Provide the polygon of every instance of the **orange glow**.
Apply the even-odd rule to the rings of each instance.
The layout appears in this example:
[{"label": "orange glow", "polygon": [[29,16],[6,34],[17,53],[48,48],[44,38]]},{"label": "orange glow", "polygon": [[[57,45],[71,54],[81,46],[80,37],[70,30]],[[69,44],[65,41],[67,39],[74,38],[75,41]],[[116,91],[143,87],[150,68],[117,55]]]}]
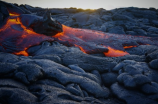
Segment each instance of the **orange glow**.
[{"label": "orange glow", "polygon": [[[1,36],[2,40],[8,37],[19,37],[19,35],[21,39],[16,42],[15,46],[20,47],[21,47],[22,50],[18,52],[12,52],[17,55],[21,55],[28,56],[28,54],[25,50],[31,46],[36,45],[45,40],[52,40],[52,38],[51,37],[36,33],[31,29],[25,27],[21,22],[19,17],[18,16],[18,14],[14,14],[10,13],[10,16],[14,16],[14,18],[10,18],[0,31],[8,34],[5,36]],[[91,46],[91,42],[101,42],[97,39],[104,39],[106,40],[111,37],[110,36],[100,31],[97,31],[85,29],[79,29],[68,27],[64,25],[62,25],[63,27],[63,32],[59,33],[54,36],[53,37],[58,39],[59,41],[64,42],[68,42],[77,47],[80,48],[81,51],[85,53],[89,53],[91,51],[93,52],[94,50],[100,52],[96,45]],[[117,50],[112,48],[113,47],[108,47],[109,51],[107,52],[101,52],[105,54],[105,56],[111,57],[115,57],[127,55],[128,53],[121,50]],[[19,30],[19,27],[17,28],[12,27],[12,25],[16,25],[21,27],[20,28],[23,30]],[[104,44],[100,44],[104,47],[106,47],[106,44],[102,43]],[[14,34],[14,35],[11,34],[15,33]],[[15,17],[16,15],[17,17]]]},{"label": "orange glow", "polygon": [[[29,56],[29,55],[26,50],[31,46],[37,45],[46,40],[53,41],[54,41],[55,38],[58,42],[66,45],[67,44],[70,46],[75,46],[79,48],[82,52],[91,54],[96,53],[104,53],[105,56],[112,57],[117,57],[127,55],[129,55],[129,53],[123,50],[128,48],[137,47],[135,46],[126,46],[122,47],[122,43],[127,41],[128,40],[136,38],[138,39],[141,38],[145,39],[145,37],[137,37],[124,35],[110,34],[99,31],[84,29],[73,28],[63,25],[62,24],[63,30],[63,32],[59,33],[58,33],[54,36],[48,36],[34,32],[32,29],[28,28],[27,28],[22,24],[18,14],[10,13],[11,18],[9,18],[7,22],[0,30],[0,43],[5,43],[5,40],[10,39],[11,41],[9,45],[9,46],[13,47],[11,46],[16,47],[12,49],[16,49],[17,48],[18,52],[17,51],[13,52],[14,54],[19,55]],[[0,44],[2,47],[7,48],[1,44]],[[108,53],[107,51],[106,47],[107,49],[108,47]],[[117,41],[117,40],[121,40],[122,41]],[[16,42],[13,41],[17,40],[16,41]],[[6,47],[8,45],[7,43]]]},{"label": "orange glow", "polygon": [[[92,52],[94,50],[84,42],[92,42],[90,41],[95,42],[99,42],[98,38],[99,39],[102,38],[106,40],[107,39],[110,37],[109,35],[104,33],[100,31],[97,31],[85,29],[80,29],[68,27],[64,25],[62,25],[63,27],[63,32],[61,33],[56,34],[58,35],[52,36],[59,39],[61,40],[59,41],[68,41],[74,44],[74,46],[78,47],[78,49],[79,47],[81,51],[85,53],[88,53],[88,50],[90,50],[90,48]],[[115,49],[111,47],[107,47],[106,44],[102,44],[100,45],[109,49],[109,51],[107,52],[103,52],[105,56],[111,57],[115,57],[122,56],[130,54],[124,51]],[[119,36],[118,38],[120,38]]]},{"label": "orange glow", "polygon": [[80,48],[81,51],[85,53],[87,52],[80,46],[75,44],[76,47]]},{"label": "orange glow", "polygon": [[[5,43],[5,40],[9,39],[10,41],[11,39],[11,44],[7,43],[7,45],[9,45],[12,47],[10,48],[15,47],[17,48],[12,48],[17,52],[12,52],[17,55],[21,55],[28,56],[28,52],[27,54],[26,49],[30,47],[31,46],[40,44],[41,42],[46,40],[53,41],[55,40],[51,37],[46,36],[42,34],[39,34],[35,32],[31,29],[30,28],[26,28],[21,22],[18,14],[10,13],[10,17],[7,21],[5,25],[0,29],[0,43]],[[7,47],[6,47],[1,44],[0,45],[5,49],[7,49]],[[19,52],[16,51],[18,50]]]},{"label": "orange glow", "polygon": [[10,16],[19,16],[19,14],[15,13],[9,13]]},{"label": "orange glow", "polygon": [[116,50],[110,47],[108,47],[109,51],[108,52],[104,52],[104,55],[110,57],[117,57],[122,56],[129,55],[129,53],[119,50]]},{"label": "orange glow", "polygon": [[29,55],[26,51],[27,48],[25,48],[24,51],[16,52],[18,53],[12,53],[18,55],[29,56]]},{"label": "orange glow", "polygon": [[138,46],[125,46],[122,48],[126,49],[136,47]]}]

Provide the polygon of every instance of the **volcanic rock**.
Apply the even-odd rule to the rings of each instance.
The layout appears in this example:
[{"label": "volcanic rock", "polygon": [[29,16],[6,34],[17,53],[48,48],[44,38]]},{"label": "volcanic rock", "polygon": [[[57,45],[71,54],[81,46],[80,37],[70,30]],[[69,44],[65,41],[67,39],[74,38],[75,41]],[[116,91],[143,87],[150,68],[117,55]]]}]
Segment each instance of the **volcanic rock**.
[{"label": "volcanic rock", "polygon": [[105,86],[108,86],[116,82],[117,81],[117,77],[118,75],[114,73],[105,73],[101,75],[102,77],[103,82]]},{"label": "volcanic rock", "polygon": [[140,55],[146,55],[151,53],[157,50],[158,48],[157,46],[151,45],[140,45],[137,47],[135,47],[128,49],[125,50],[131,54]]},{"label": "volcanic rock", "polygon": [[148,61],[155,60],[153,59],[158,59],[158,50],[156,50],[148,54],[146,58],[147,58]]},{"label": "volcanic rock", "polygon": [[53,80],[49,79],[41,79],[43,80],[39,80],[35,83],[38,84],[40,84],[52,86],[60,88],[65,89],[65,88],[66,87],[61,84]]},{"label": "volcanic rock", "polygon": [[30,84],[30,83],[27,78],[26,74],[22,72],[17,72],[14,76],[14,78],[24,83],[25,84]]},{"label": "volcanic rock", "polygon": [[158,84],[154,82],[149,83],[151,84],[146,84],[141,87],[143,88],[141,88],[144,93],[149,94],[157,94],[158,92]]},{"label": "volcanic rock", "polygon": [[[98,70],[100,72],[104,72],[109,70],[113,68],[116,64],[117,63],[112,60],[113,59],[104,58],[100,57],[92,56],[82,53],[78,53],[78,55],[75,55],[74,53],[74,55],[70,52],[69,52],[65,54],[63,58],[63,62],[65,65],[78,64],[78,66],[82,68],[86,71]],[[87,61],[90,60],[92,61]],[[101,63],[103,64],[100,64]]]},{"label": "volcanic rock", "polygon": [[132,88],[136,87],[136,83],[133,78],[132,76],[127,73],[124,73],[120,74],[117,78],[118,82],[124,84],[124,86],[128,88]]},{"label": "volcanic rock", "polygon": [[97,15],[90,15],[89,18],[88,22],[85,24],[94,24],[96,26],[101,26],[103,22]]},{"label": "volcanic rock", "polygon": [[154,26],[158,28],[158,21],[154,20],[152,22]]},{"label": "volcanic rock", "polygon": [[88,20],[89,16],[89,15],[83,12],[79,12],[81,13],[78,13],[72,16],[72,19],[77,22],[78,22],[78,24],[84,25],[84,23],[85,25]]},{"label": "volcanic rock", "polygon": [[61,62],[61,58],[58,56],[53,54],[51,55],[41,55],[32,57],[32,59],[48,59],[55,62],[59,63],[63,63]]},{"label": "volcanic rock", "polygon": [[[119,8],[111,10],[100,9],[94,10],[86,10],[73,8],[57,9],[50,8],[49,10],[43,8],[26,5],[11,4],[6,2],[0,1],[0,27],[4,26],[0,31],[1,38],[0,39],[0,104],[15,104],[28,104],[32,103],[49,104],[55,103],[88,104],[151,104],[157,104],[158,94],[158,65],[157,67],[158,59],[158,39],[157,24],[158,14],[156,9],[152,8],[148,9],[144,8],[129,7],[125,8]],[[112,54],[121,50],[121,52],[128,52],[125,56],[111,57],[105,55],[112,50],[109,48],[114,48]],[[54,37],[46,36],[53,32],[58,28],[60,29]],[[9,26],[6,24],[8,20],[14,21],[16,23]],[[3,30],[5,26],[7,26],[7,30]],[[82,28],[83,29],[70,28],[72,27]],[[60,28],[67,30],[62,32]],[[116,33],[114,34],[104,33],[106,32]],[[23,57],[21,53],[26,53]],[[24,39],[29,36],[32,38]],[[62,28],[60,23],[64,24]],[[92,36],[96,34],[96,38]],[[33,42],[35,44],[27,44]],[[8,34],[11,29],[11,32],[8,36]],[[79,32],[78,35],[74,33]],[[33,33],[30,35],[29,32]]]},{"label": "volcanic rock", "polygon": [[149,98],[146,98],[148,97],[144,95],[139,92],[126,89],[122,86],[117,83],[114,83],[111,87],[112,92],[120,99],[124,101],[128,104],[133,104],[133,103],[138,104],[142,103],[140,104],[156,103],[157,102]]},{"label": "volcanic rock", "polygon": [[18,67],[19,66],[9,63],[1,63],[0,61],[0,75],[1,77],[7,74],[14,72]]},{"label": "volcanic rock", "polygon": [[124,71],[129,74],[131,75],[142,74],[143,70],[141,69],[136,68],[138,67],[134,67],[134,65],[128,65],[124,67]]},{"label": "volcanic rock", "polygon": [[[23,24],[24,25],[27,27],[31,28],[36,32],[42,34],[49,35],[47,36],[52,36],[58,33],[58,32],[62,32],[62,28],[61,24],[51,18],[51,15],[49,11],[47,11],[43,17],[42,19],[41,17],[34,15],[30,15],[24,14],[19,16],[21,17],[19,17],[21,21]],[[30,19],[31,17],[31,21]]]},{"label": "volcanic rock", "polygon": [[158,34],[157,30],[158,32],[158,28],[154,27],[150,27],[148,30],[148,31],[150,34],[153,33]]},{"label": "volcanic rock", "polygon": [[108,15],[104,15],[100,18],[104,20],[104,21],[108,21],[112,20],[112,17]]},{"label": "volcanic rock", "polygon": [[134,29],[134,32],[137,34],[141,34],[142,36],[146,36],[147,34],[144,30],[140,29]]},{"label": "volcanic rock", "polygon": [[98,70],[94,70],[90,72],[95,75],[98,79],[100,82],[98,83],[102,84],[102,81],[101,76]]},{"label": "volcanic rock", "polygon": [[154,59],[156,60],[153,60],[149,63],[150,67],[154,69],[158,69],[158,65],[157,62],[158,64],[158,59]]},{"label": "volcanic rock", "polygon": [[[0,3],[6,6],[8,11],[10,11],[12,13],[16,12],[18,14],[24,14],[25,13],[22,9],[17,6],[13,5],[13,4],[2,1],[0,1]],[[7,13],[7,12],[6,11],[6,13]]]},{"label": "volcanic rock", "polygon": [[73,70],[80,72],[85,73],[85,71],[77,65],[69,65],[68,67],[72,69]]},{"label": "volcanic rock", "polygon": [[4,87],[0,88],[0,96],[1,96],[0,101],[2,104],[9,103],[13,103],[20,104],[24,103],[22,104],[34,103],[38,101],[38,98],[33,94],[27,91],[17,88],[7,88]]},{"label": "volcanic rock", "polygon": [[112,71],[117,72],[122,68],[123,68],[124,64],[125,63],[120,63],[116,65],[112,70]]},{"label": "volcanic rock", "polygon": [[133,19],[125,15],[117,14],[117,13],[113,15],[112,18],[114,21],[118,20],[129,21],[133,21]]},{"label": "volcanic rock", "polygon": [[0,7],[1,5],[0,12],[0,20],[1,24],[0,22],[0,29],[5,23],[6,25],[6,22],[9,16],[9,13],[6,7],[3,3],[2,4],[0,0]]},{"label": "volcanic rock", "polygon": [[6,87],[15,88],[24,89],[22,90],[28,91],[27,87],[23,84],[15,80],[11,79],[0,79],[0,83],[1,81],[0,86],[2,87]]},{"label": "volcanic rock", "polygon": [[121,26],[118,26],[108,29],[109,34],[110,33],[121,34],[125,34],[124,30]]},{"label": "volcanic rock", "polygon": [[29,64],[27,65],[28,64],[19,66],[18,71],[19,72],[20,72],[24,73],[29,82],[34,82],[38,80],[39,78],[43,77],[42,68],[39,66],[35,64]]}]

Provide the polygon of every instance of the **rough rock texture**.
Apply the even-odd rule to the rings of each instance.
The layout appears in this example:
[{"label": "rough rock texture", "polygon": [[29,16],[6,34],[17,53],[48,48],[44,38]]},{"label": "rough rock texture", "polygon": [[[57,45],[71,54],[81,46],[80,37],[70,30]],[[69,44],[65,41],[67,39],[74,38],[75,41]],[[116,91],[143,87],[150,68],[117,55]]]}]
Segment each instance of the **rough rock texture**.
[{"label": "rough rock texture", "polygon": [[[0,43],[0,104],[65,104],[158,104],[158,47],[153,45],[140,45],[137,47],[129,48],[125,49],[130,55],[119,57],[106,57],[102,54],[85,54],[78,48],[65,46],[55,41],[51,42],[46,40],[37,46],[33,46],[26,50],[30,56],[20,56],[8,53],[1,52],[3,48]],[[126,34],[142,36],[158,37],[158,10],[154,8],[148,9],[144,8],[128,7],[130,8],[121,8],[110,10],[101,9],[93,10],[85,10],[72,8],[66,9],[50,9],[51,17],[59,21],[59,22],[68,26],[90,29],[119,34]],[[31,13],[41,16],[45,13],[45,9],[37,7],[32,7],[28,5],[21,5],[6,3],[0,1],[0,27],[5,24],[5,22],[9,15],[6,11],[6,8],[11,11],[15,11],[19,14],[23,14],[25,15]]]}]

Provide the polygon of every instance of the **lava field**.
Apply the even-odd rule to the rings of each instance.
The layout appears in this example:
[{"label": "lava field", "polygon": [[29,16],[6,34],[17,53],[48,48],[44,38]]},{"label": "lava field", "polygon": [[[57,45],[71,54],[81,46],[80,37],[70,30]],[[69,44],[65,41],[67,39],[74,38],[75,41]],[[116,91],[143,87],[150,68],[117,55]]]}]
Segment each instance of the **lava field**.
[{"label": "lava field", "polygon": [[24,5],[13,4],[2,1],[0,1],[0,104],[157,104],[158,102],[158,9],[152,8],[140,8],[134,7],[122,8],[118,8],[111,10],[106,10],[101,8],[96,10],[87,10],[72,8],[65,8],[61,9],[55,8],[51,8],[47,9],[38,7],[33,7],[26,4]]}]

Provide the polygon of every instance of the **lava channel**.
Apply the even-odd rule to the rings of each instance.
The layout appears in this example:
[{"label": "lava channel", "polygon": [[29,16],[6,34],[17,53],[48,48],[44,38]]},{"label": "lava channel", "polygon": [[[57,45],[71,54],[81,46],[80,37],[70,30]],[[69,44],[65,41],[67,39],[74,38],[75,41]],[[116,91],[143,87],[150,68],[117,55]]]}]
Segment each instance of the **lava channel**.
[{"label": "lava channel", "polygon": [[[10,17],[7,21],[7,22],[0,30],[0,46],[4,47],[3,51],[13,53],[19,55],[23,55],[28,56],[27,49],[32,46],[37,45],[44,41],[48,40],[49,41],[53,41],[55,40],[65,45],[78,47],[79,48],[85,53],[90,54],[102,53],[106,56],[111,57],[117,57],[126,55],[130,54],[124,50],[127,48],[137,47],[139,44],[136,43],[158,45],[158,41],[153,41],[152,38],[139,36],[123,35],[105,33],[100,31],[91,30],[85,29],[73,28],[63,25],[62,24],[63,30],[63,32],[59,33],[58,33],[54,36],[48,36],[34,32],[32,29],[28,28],[25,27],[21,22],[18,14],[16,14],[10,13]],[[123,46],[122,44],[127,44],[127,46]]]}]

